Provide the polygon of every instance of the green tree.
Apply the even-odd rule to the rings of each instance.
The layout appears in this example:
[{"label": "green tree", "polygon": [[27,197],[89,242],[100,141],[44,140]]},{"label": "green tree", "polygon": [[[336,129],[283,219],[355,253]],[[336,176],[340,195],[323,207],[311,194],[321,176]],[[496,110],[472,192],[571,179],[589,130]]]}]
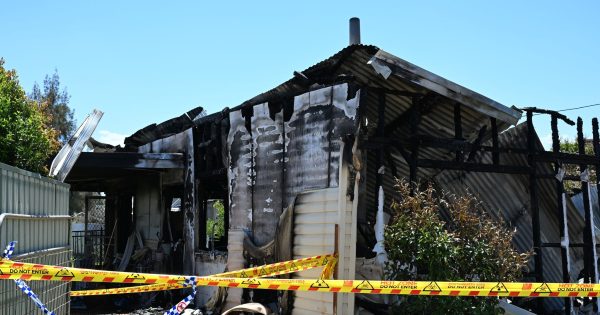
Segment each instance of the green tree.
[{"label": "green tree", "polygon": [[40,108],[33,102],[29,100],[19,83],[17,74],[15,70],[5,70],[4,65],[4,59],[0,58],[0,161],[4,163],[35,172],[46,173],[46,162],[48,158],[57,148],[54,131],[46,127],[46,121]]},{"label": "green tree", "polygon": [[75,130],[74,111],[68,105],[70,100],[70,96],[65,89],[60,90],[60,78],[56,69],[52,76],[46,75],[43,84],[43,92],[40,88],[37,83],[34,84],[32,92],[29,97],[40,105],[49,121],[49,126],[57,132],[58,141],[63,144],[69,139]]},{"label": "green tree", "polygon": [[213,207],[216,212],[216,218],[207,218],[206,225],[207,237],[213,237],[213,234],[215,239],[220,239],[225,235],[224,208],[223,202],[220,200],[218,200],[213,203]]},{"label": "green tree", "polygon": [[[385,238],[389,261],[386,265],[386,276],[392,280],[447,281],[514,281],[520,279],[522,270],[526,267],[529,253],[520,254],[513,247],[511,242],[515,233],[489,217],[476,198],[470,195],[436,197],[436,193],[431,184],[425,191],[418,191],[411,195],[409,186],[405,181],[397,184],[401,199],[392,205],[395,215],[391,224],[386,228]],[[446,297],[410,296],[400,300],[394,307],[394,313],[409,314],[496,314],[502,311],[497,307],[498,299],[481,297]],[[448,223],[441,219],[439,211],[445,211],[449,217]]]},{"label": "green tree", "polygon": [[[576,140],[561,139],[560,144],[560,148],[561,152],[578,154],[580,149]],[[570,193],[574,193],[581,188],[581,182],[577,181],[564,181],[565,190]],[[580,173],[578,165],[572,164],[565,164],[564,166],[566,174],[573,175],[579,175]],[[585,140],[585,155],[594,155],[593,145],[590,140]],[[590,178],[590,183],[596,183],[596,171],[594,167],[588,167]]]}]

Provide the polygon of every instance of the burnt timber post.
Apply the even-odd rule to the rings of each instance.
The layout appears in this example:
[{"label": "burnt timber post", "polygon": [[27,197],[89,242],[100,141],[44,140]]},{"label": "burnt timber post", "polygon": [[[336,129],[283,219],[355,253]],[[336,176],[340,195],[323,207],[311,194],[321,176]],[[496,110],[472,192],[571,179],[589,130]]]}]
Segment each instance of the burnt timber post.
[{"label": "burnt timber post", "polygon": [[184,192],[182,200],[183,212],[184,219],[183,222],[183,235],[184,239],[183,252],[183,270],[184,274],[195,274],[195,262],[194,255],[197,241],[195,233],[196,219],[196,198],[194,152],[194,142],[193,129],[189,129],[187,133],[186,142],[185,163],[183,183]]},{"label": "burnt timber post", "polygon": [[599,204],[597,205],[600,209],[600,176],[597,175],[600,174],[600,142],[599,125],[597,117],[592,119],[593,137],[593,146],[594,154],[597,159],[597,161],[595,165],[596,175],[596,185],[598,196],[598,202]]},{"label": "burnt timber post", "polygon": [[410,111],[410,130],[411,144],[412,150],[410,160],[409,178],[411,187],[411,194],[413,194],[417,186],[418,159],[419,152],[419,139],[417,139],[418,123],[419,125],[420,119],[419,104],[420,100],[416,97],[412,97],[412,105]]},{"label": "burnt timber post", "polygon": [[[597,162],[595,166],[596,174],[596,188],[598,196],[598,206],[600,209],[600,175],[599,177],[600,171],[600,143],[599,126],[597,117],[592,119],[593,137],[593,146],[594,154],[597,159]],[[597,258],[595,262],[595,270],[597,275]],[[596,250],[598,246],[594,246],[594,250]],[[596,257],[596,252],[594,252],[594,257]],[[598,305],[596,300],[595,306]],[[595,282],[598,282],[597,278]],[[595,243],[595,237],[594,240]]]},{"label": "burnt timber post", "polygon": [[[529,178],[530,206],[530,213],[532,217],[533,244],[533,248],[535,255],[534,260],[535,276],[536,282],[543,282],[543,260],[541,242],[540,223],[540,219],[536,175],[535,150],[536,152],[534,140],[535,138],[535,133],[533,125],[532,111],[530,109],[527,113],[527,138],[528,160],[530,169]],[[544,308],[542,299],[538,299],[537,302],[538,313],[544,313]]]},{"label": "burnt timber post", "polygon": [[[377,170],[376,177],[377,195],[376,210],[379,206],[379,203],[384,201],[378,199],[383,199],[383,179],[385,170],[384,169],[384,146],[380,146],[377,152]],[[384,127],[385,129],[385,118],[386,96],[385,92],[379,92],[378,105],[378,115],[377,136],[380,138],[384,138],[385,134]]]},{"label": "burnt timber post", "polygon": [[492,155],[493,165],[495,166],[499,165],[499,152],[498,147],[499,149],[498,140],[498,134],[497,123],[496,118],[491,117],[490,120],[492,135]]},{"label": "burnt timber post", "polygon": [[[590,283],[598,283],[597,268],[597,258],[593,214],[590,197],[589,182],[589,172],[587,164],[580,164],[581,189],[582,191],[585,219],[584,238],[584,270],[585,282]],[[581,155],[585,155],[585,140],[583,134],[583,122],[580,116],[577,120],[577,138],[579,153]],[[594,313],[598,312],[597,298],[592,299]]]},{"label": "burnt timber post", "polygon": [[[461,108],[461,104],[457,102],[457,103],[454,104],[454,117],[455,135],[455,139],[459,141],[464,140],[463,138],[462,123]],[[461,148],[458,148],[455,153],[456,155],[455,161],[459,163],[463,162],[463,152]]]},{"label": "burnt timber post", "polygon": [[[570,256],[569,247],[570,245],[568,231],[568,221],[566,203],[566,198],[564,190],[564,184],[563,179],[564,175],[564,171],[561,163],[557,161],[554,165],[556,176],[556,181],[557,213],[559,220],[559,227],[561,246],[562,281],[565,283],[571,283],[570,270]],[[558,117],[555,115],[551,115],[552,143],[552,147],[553,153],[557,154],[560,153],[560,141],[558,127]],[[568,315],[571,314],[573,306],[572,298],[564,298],[564,314]]]}]

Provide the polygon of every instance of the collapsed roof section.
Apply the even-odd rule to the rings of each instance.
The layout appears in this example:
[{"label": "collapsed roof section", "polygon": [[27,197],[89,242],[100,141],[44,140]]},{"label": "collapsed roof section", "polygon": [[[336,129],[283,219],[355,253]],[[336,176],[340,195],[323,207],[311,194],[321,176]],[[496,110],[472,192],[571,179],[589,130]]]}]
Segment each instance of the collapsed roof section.
[{"label": "collapsed roof section", "polygon": [[201,107],[197,107],[180,116],[165,121],[157,125],[154,123],[139,130],[124,140],[125,150],[128,151],[135,151],[136,148],[147,143],[179,133],[193,126],[195,120],[205,116],[205,110]]}]

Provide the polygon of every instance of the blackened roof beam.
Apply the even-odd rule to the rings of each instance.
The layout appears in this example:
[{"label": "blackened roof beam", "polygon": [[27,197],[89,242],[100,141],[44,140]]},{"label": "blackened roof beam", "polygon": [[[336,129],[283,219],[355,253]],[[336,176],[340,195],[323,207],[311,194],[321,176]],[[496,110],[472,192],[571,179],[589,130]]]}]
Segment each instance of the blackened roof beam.
[{"label": "blackened roof beam", "polygon": [[182,169],[184,166],[184,156],[180,153],[143,153],[121,152],[102,153],[92,152],[82,152],[73,169]]},{"label": "blackened roof beam", "polygon": [[[418,101],[417,107],[422,117],[430,113],[434,106],[441,102],[442,98],[441,96],[435,93],[429,93],[425,95],[415,94],[411,96]],[[410,120],[411,115],[411,111],[408,110],[401,114],[385,126],[384,131],[385,135],[389,135],[402,125],[406,125]]]},{"label": "blackened roof beam", "polygon": [[542,109],[535,107],[526,107],[521,109],[524,111],[541,114],[548,114],[559,119],[560,119],[569,125],[574,126],[575,124],[576,123],[563,114],[559,113],[558,111]]}]

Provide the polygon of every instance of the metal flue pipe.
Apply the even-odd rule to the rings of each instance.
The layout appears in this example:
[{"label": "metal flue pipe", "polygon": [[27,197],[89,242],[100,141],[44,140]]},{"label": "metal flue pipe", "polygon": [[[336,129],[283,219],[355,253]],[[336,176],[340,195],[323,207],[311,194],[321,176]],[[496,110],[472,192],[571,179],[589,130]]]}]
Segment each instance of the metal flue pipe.
[{"label": "metal flue pipe", "polygon": [[360,34],[360,19],[356,17],[354,17],[349,19],[349,44],[352,45],[359,44],[361,43]]}]

